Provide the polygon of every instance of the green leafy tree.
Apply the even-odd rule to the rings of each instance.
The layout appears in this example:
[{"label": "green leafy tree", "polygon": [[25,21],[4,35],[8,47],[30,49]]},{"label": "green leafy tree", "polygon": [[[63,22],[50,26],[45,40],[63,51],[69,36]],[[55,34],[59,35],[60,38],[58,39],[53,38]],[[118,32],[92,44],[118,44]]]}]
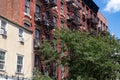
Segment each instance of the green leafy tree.
[{"label": "green leafy tree", "polygon": [[[63,64],[67,63],[69,68],[69,79],[78,80],[110,80],[110,79],[114,80],[116,79],[116,75],[120,72],[120,55],[119,57],[120,49],[120,44],[119,40],[118,40],[114,38],[108,33],[104,34],[100,33],[96,35],[87,33],[85,32],[65,30],[64,29],[62,30],[56,30],[54,35],[55,39],[51,41],[48,41],[46,40],[41,47],[41,51],[43,54],[44,58],[46,62],[54,61],[60,64],[61,64],[65,65]],[[67,51],[69,54],[68,56],[60,57],[61,52],[62,50],[58,50],[53,47],[52,44],[54,44],[58,45],[62,43],[64,43],[64,46],[62,47],[55,47],[63,49],[63,53]]]},{"label": "green leafy tree", "polygon": [[34,69],[33,74],[33,80],[54,80],[52,79],[48,76],[46,75],[42,75],[40,71],[36,69]]}]

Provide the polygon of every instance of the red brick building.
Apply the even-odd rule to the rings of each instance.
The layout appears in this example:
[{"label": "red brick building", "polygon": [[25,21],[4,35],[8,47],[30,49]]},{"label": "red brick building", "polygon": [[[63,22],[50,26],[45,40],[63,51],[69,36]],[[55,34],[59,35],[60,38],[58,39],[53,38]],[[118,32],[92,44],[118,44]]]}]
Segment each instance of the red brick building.
[{"label": "red brick building", "polygon": [[[59,29],[63,28],[63,27],[71,29],[82,30],[92,32],[90,31],[95,31],[97,32],[101,30],[107,30],[108,27],[107,20],[98,12],[99,8],[94,2],[93,0],[1,0],[0,7],[0,15],[5,17],[16,23],[33,31],[33,39],[34,44],[33,46],[34,50],[33,59],[35,59],[35,62],[32,64],[36,64],[32,67],[39,67],[42,72],[45,73],[44,70],[45,66],[41,65],[42,64],[43,64],[40,58],[36,53],[38,53],[37,49],[40,45],[41,44],[43,39],[45,38],[48,39],[52,39],[52,34],[53,30],[57,27]],[[55,68],[51,70],[55,72],[52,73],[50,75],[50,76],[55,78],[56,79],[61,80],[68,77],[68,71],[66,67],[56,67],[55,64],[51,66]],[[100,26],[101,23],[104,27],[104,29],[99,29],[103,26]]]},{"label": "red brick building", "polygon": [[99,19],[98,22],[98,31],[108,31],[108,24],[107,19],[101,14],[103,13],[98,12],[97,15]]}]

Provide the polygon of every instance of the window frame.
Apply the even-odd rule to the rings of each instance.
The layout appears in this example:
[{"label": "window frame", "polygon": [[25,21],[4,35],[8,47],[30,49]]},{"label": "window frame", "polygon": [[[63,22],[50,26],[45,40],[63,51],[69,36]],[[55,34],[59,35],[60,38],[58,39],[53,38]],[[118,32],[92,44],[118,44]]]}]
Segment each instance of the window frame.
[{"label": "window frame", "polygon": [[27,14],[30,14],[30,0],[25,0],[25,11],[23,11]]},{"label": "window frame", "polygon": [[55,16],[53,16],[53,23],[56,24],[57,22],[57,17]]},{"label": "window frame", "polygon": [[5,70],[5,58],[6,52],[1,50],[0,51],[0,57],[2,52],[3,54],[4,52],[4,60],[0,59],[0,63],[1,61],[2,63],[1,62],[0,65],[3,65],[3,69],[0,69],[1,70]]},{"label": "window frame", "polygon": [[35,45],[37,45],[37,47],[40,42],[40,30],[36,28],[35,31]]},{"label": "window frame", "polygon": [[35,12],[38,14],[40,14],[41,8],[39,4],[36,4]]},{"label": "window frame", "polygon": [[63,80],[65,76],[65,68],[62,64],[61,69],[61,76]]},{"label": "window frame", "polygon": [[[19,31],[18,35],[19,33],[19,38],[22,37],[23,39],[23,33],[24,33],[23,29],[20,29],[19,27]],[[21,32],[22,30],[22,34]]]},{"label": "window frame", "polygon": [[61,2],[60,7],[61,11],[60,9],[61,13],[65,14],[64,13],[64,4],[61,0],[60,4]]},{"label": "window frame", "polygon": [[[23,73],[24,63],[24,56],[19,54],[17,54],[17,58],[16,62],[17,60],[16,65],[16,73]],[[18,63],[18,57],[22,57],[22,63],[20,63],[22,64]],[[21,70],[19,72],[18,66],[22,67],[21,68]]]},{"label": "window frame", "polygon": [[1,20],[0,26],[0,30],[2,35],[7,36],[7,21],[3,20]]}]

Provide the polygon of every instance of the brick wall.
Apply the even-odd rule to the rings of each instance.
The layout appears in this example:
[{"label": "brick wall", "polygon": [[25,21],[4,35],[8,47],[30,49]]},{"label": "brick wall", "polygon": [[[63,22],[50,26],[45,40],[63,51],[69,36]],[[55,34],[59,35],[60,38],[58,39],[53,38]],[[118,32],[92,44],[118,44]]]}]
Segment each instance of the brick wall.
[{"label": "brick wall", "polygon": [[1,15],[15,22],[19,23],[20,15],[20,1],[22,0],[1,0],[0,5],[0,15]]}]

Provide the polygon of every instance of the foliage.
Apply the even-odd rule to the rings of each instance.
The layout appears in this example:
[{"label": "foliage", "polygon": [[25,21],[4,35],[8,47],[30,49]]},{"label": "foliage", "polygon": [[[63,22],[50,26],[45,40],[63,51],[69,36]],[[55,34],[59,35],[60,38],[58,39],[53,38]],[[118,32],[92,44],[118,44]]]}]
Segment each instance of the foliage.
[{"label": "foliage", "polygon": [[52,80],[49,76],[43,75],[41,74],[39,70],[35,69],[34,68],[33,75],[33,80]]},{"label": "foliage", "polygon": [[[88,33],[85,32],[65,30],[56,30],[55,33],[55,39],[49,42],[50,41],[45,41],[45,43],[41,46],[41,50],[44,56],[45,60],[50,61],[54,61],[60,63],[58,64],[63,64],[60,62],[67,63],[68,63],[69,69],[69,79],[78,80],[76,79],[83,80],[105,80],[109,79],[108,80],[112,79],[115,80],[116,76],[117,73],[120,72],[120,64],[119,66],[120,61],[120,57],[118,53],[120,53],[120,42],[116,39],[115,39],[108,33],[105,35],[103,35],[100,33],[96,35],[92,34],[92,35]],[[65,51],[69,52],[69,55],[66,57],[59,58],[61,53],[61,51],[57,50],[60,48],[62,48],[57,46],[61,43],[63,43],[65,44],[63,48],[64,48],[64,53]],[[55,43],[57,48],[57,49],[54,49],[51,45]],[[62,60],[64,61],[59,61]]]}]

